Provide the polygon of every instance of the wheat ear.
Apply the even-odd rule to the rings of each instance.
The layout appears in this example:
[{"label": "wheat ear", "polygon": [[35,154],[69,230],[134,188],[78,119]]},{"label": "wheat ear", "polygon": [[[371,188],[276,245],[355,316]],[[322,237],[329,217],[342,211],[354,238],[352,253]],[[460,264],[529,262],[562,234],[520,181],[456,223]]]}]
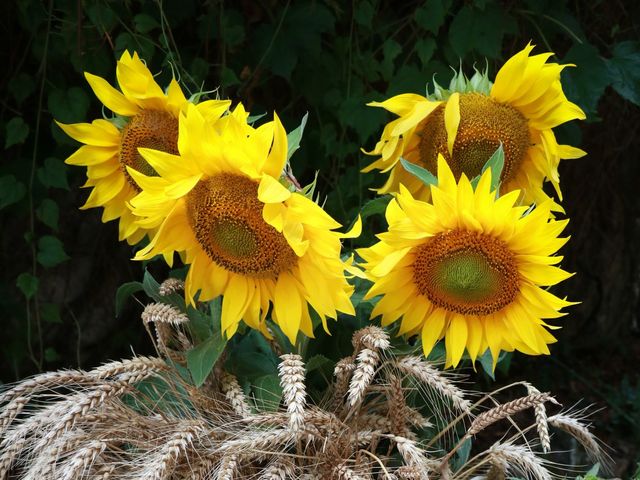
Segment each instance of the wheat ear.
[{"label": "wheat ear", "polygon": [[358,353],[356,367],[353,372],[349,386],[347,401],[350,407],[353,407],[361,402],[367,389],[373,380],[377,366],[380,360],[380,358],[377,352],[368,348],[364,348]]},{"label": "wheat ear", "polygon": [[400,371],[412,376],[424,384],[435,390],[445,397],[450,399],[453,405],[460,410],[466,413],[470,413],[471,402],[465,398],[462,390],[455,385],[447,378],[445,374],[420,357],[414,356],[405,356],[398,361],[396,365]]},{"label": "wheat ear", "polygon": [[236,377],[228,372],[223,372],[221,379],[221,389],[236,414],[243,418],[248,418],[251,414],[251,409]]},{"label": "wheat ear", "polygon": [[297,432],[303,428],[304,424],[304,411],[306,402],[305,369],[301,356],[297,354],[285,354],[280,356],[282,361],[278,367],[280,377],[280,381],[283,391],[283,399],[289,415],[289,426],[293,432]]},{"label": "wheat ear", "polygon": [[473,421],[467,432],[467,436],[475,435],[490,425],[500,420],[511,416],[521,411],[535,406],[540,403],[548,401],[556,401],[547,393],[535,393],[526,396],[495,407],[479,415]]},{"label": "wheat ear", "polygon": [[[550,443],[550,439],[546,409],[544,402],[540,402],[534,406],[534,411],[536,422],[536,426],[542,449],[544,453],[548,453],[551,448]],[[533,386],[529,384],[526,384],[527,389],[529,394],[540,394],[541,392]]]},{"label": "wheat ear", "polygon": [[531,478],[535,480],[552,480],[552,476],[544,466],[542,460],[535,455],[528,447],[507,443],[498,443],[491,447],[489,451],[489,455],[493,461],[501,462],[505,467],[507,472],[515,470],[522,474],[526,478]]}]

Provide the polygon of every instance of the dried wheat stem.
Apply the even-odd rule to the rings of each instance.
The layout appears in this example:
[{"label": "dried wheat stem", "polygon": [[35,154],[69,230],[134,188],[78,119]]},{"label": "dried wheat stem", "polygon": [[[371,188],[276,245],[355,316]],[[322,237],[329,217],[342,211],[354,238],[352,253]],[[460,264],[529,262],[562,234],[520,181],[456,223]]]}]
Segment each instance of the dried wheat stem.
[{"label": "dried wheat stem", "polygon": [[464,398],[464,394],[462,390],[455,385],[447,378],[445,374],[420,357],[414,356],[407,356],[400,359],[397,363],[399,370],[414,377],[424,384],[435,390],[445,397],[450,399],[453,405],[460,410],[469,414],[471,406],[471,402]]},{"label": "dried wheat stem", "polygon": [[66,413],[56,422],[55,427],[48,432],[43,439],[45,443],[52,441],[73,426],[76,422],[89,413],[89,412],[109,399],[117,397],[121,395],[130,389],[129,383],[125,381],[115,381],[96,386],[92,391],[77,396],[77,400],[73,401],[63,402],[62,407]]},{"label": "dried wheat stem", "polygon": [[424,452],[414,441],[404,437],[393,435],[386,435],[386,437],[394,441],[405,463],[405,464],[419,468],[425,471],[425,474],[429,469],[429,461]]},{"label": "dried wheat stem", "polygon": [[168,478],[175,467],[179,458],[189,447],[192,443],[194,438],[201,428],[199,424],[193,424],[183,421],[177,428],[181,428],[171,436],[158,453],[150,458],[149,463],[151,467],[145,474],[143,478],[150,480],[164,480]]},{"label": "dried wheat stem", "polygon": [[9,404],[4,406],[2,411],[0,414],[0,436],[2,436],[6,429],[20,413],[29,401],[29,397],[24,396],[20,396],[13,399]]},{"label": "dried wheat stem", "polygon": [[347,401],[350,407],[354,407],[361,402],[367,389],[373,380],[377,366],[380,360],[380,358],[377,352],[368,348],[364,348],[358,353],[356,367],[350,381]]},{"label": "dried wheat stem", "polygon": [[578,419],[566,414],[559,414],[548,418],[549,425],[564,431],[576,439],[582,445],[592,461],[600,461],[601,463],[605,460],[605,456],[595,436],[589,430],[588,426],[584,424]]},{"label": "dried wheat stem", "polygon": [[493,462],[502,462],[501,465],[507,465],[506,472],[516,471],[521,474],[526,478],[531,478],[535,480],[552,480],[552,476],[544,466],[543,461],[534,454],[528,447],[508,443],[498,444],[493,445],[489,450],[489,455]]},{"label": "dried wheat stem", "polygon": [[364,480],[364,477],[361,476],[348,467],[347,467],[345,463],[341,463],[333,468],[332,475],[333,473],[333,478],[340,480]]},{"label": "dried wheat stem", "polygon": [[222,372],[221,381],[221,389],[236,414],[243,418],[248,418],[251,414],[251,409],[241,388],[236,377],[228,372]]},{"label": "dried wheat stem", "polygon": [[427,480],[428,478],[427,474],[423,470],[416,466],[410,466],[406,465],[398,468],[393,472],[399,480]]},{"label": "dried wheat stem", "polygon": [[211,478],[211,474],[215,467],[215,463],[213,459],[209,457],[200,459],[199,463],[191,470],[190,475],[190,480],[207,480]]},{"label": "dried wheat stem", "polygon": [[85,443],[83,447],[77,450],[71,458],[61,466],[61,480],[75,480],[82,477],[89,472],[96,461],[105,450],[107,448],[107,444],[103,441],[99,440],[92,440],[86,443]]},{"label": "dried wheat stem", "polygon": [[164,323],[174,325],[184,324],[189,322],[189,317],[174,306],[162,303],[151,303],[146,306],[141,316],[143,323],[147,324],[152,323]]},{"label": "dried wheat stem", "polygon": [[[543,402],[534,405],[534,410],[536,422],[536,426],[542,449],[544,453],[548,453],[551,448],[549,431],[545,403]],[[527,389],[529,394],[540,394],[541,392],[533,386],[527,383]]]},{"label": "dried wheat stem", "polygon": [[285,480],[294,478],[295,472],[295,466],[289,461],[285,458],[278,459],[267,467],[259,478],[259,480]]},{"label": "dried wheat stem", "polygon": [[347,393],[352,372],[354,371],[356,367],[355,362],[353,357],[347,357],[338,361],[334,369],[334,375],[336,379],[334,383],[332,405],[332,411],[339,411],[343,404],[344,397]]},{"label": "dried wheat stem", "polygon": [[355,332],[352,338],[352,343],[356,352],[363,348],[367,348],[371,350],[385,350],[390,348],[389,336],[382,328],[375,326],[369,326]]},{"label": "dried wheat stem", "polygon": [[226,456],[222,458],[219,469],[217,477],[218,480],[233,480],[237,465],[237,454],[232,454]]},{"label": "dried wheat stem", "polygon": [[408,436],[409,430],[407,423],[407,406],[405,400],[404,392],[401,379],[397,376],[393,374],[389,374],[388,379],[389,384],[387,388],[388,395],[387,399],[391,428],[392,433],[399,436]]},{"label": "dried wheat stem", "polygon": [[476,434],[490,425],[500,420],[513,415],[518,412],[548,401],[553,401],[552,397],[547,393],[535,393],[506,403],[493,408],[481,414],[475,418],[467,432],[467,437]]},{"label": "dried wheat stem", "polygon": [[159,295],[163,296],[167,296],[184,290],[185,286],[184,281],[174,278],[168,278],[161,283],[158,291]]},{"label": "dried wheat stem", "polygon": [[285,354],[280,356],[282,360],[278,367],[280,377],[280,381],[283,391],[283,399],[289,415],[289,426],[293,432],[297,432],[303,428],[304,424],[304,412],[306,401],[305,374],[305,368],[301,356],[297,354]]},{"label": "dried wheat stem", "polygon": [[61,371],[44,373],[23,381],[16,385],[12,388],[0,394],[0,404],[8,402],[18,397],[28,397],[39,391],[46,389],[73,384],[84,384],[93,382],[93,379],[87,377],[86,372],[75,370],[63,370]]},{"label": "dried wheat stem", "polygon": [[112,378],[119,381],[125,381],[129,383],[135,383],[153,374],[163,372],[169,371],[171,367],[162,358],[154,357],[138,356],[131,359],[107,363],[88,372],[85,376],[97,379],[107,379]]}]

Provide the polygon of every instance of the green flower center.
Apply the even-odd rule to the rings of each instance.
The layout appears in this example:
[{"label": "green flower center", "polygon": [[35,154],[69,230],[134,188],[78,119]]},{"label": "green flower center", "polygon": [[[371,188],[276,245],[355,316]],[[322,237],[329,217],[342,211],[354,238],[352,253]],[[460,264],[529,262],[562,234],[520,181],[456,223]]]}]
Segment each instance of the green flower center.
[{"label": "green flower center", "polygon": [[119,159],[127,180],[136,191],[141,190],[128,173],[125,167],[128,166],[148,176],[158,176],[158,174],[148,162],[140,154],[137,148],[149,148],[173,154],[178,154],[178,120],[168,112],[151,110],[145,110],[131,118],[122,131]]},{"label": "green flower center", "polygon": [[258,183],[240,175],[221,173],[200,181],[189,193],[186,198],[187,211],[191,227],[200,245],[212,260],[227,270],[236,273],[257,278],[276,278],[278,274],[291,268],[296,264],[298,258],[287,242],[284,236],[264,221],[262,215],[263,205],[257,198]]},{"label": "green flower center", "polygon": [[445,157],[457,180],[464,172],[470,179],[481,173],[482,168],[502,142],[505,154],[505,160],[501,180],[504,183],[514,178],[526,156],[530,143],[528,123],[525,117],[515,108],[510,105],[500,103],[485,95],[477,93],[460,94],[460,114],[461,118],[453,148],[453,155],[449,155],[447,147],[447,135],[444,120],[444,104],[438,107],[425,121],[420,132],[419,156],[421,164],[432,172],[437,172],[437,157],[439,152]]},{"label": "green flower center", "polygon": [[505,243],[498,239],[480,233],[463,231],[454,231],[436,235],[424,244],[415,249],[414,274],[414,281],[420,293],[428,297],[433,304],[449,311],[466,315],[486,315],[499,311],[515,299],[519,291],[519,276],[514,257]]}]

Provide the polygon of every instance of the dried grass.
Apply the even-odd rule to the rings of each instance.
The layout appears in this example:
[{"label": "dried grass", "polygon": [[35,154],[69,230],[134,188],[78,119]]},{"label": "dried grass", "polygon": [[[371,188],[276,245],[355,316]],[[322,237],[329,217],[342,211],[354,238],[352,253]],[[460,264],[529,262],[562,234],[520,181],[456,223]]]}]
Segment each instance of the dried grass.
[{"label": "dried grass", "polygon": [[[35,376],[0,392],[0,480],[111,479],[115,480],[260,479],[266,480],[303,479],[425,480],[429,478],[468,480],[479,475],[500,480],[514,474],[540,480],[550,479],[550,467],[526,444],[526,431],[537,428],[543,450],[549,435],[541,426],[547,424],[573,435],[595,459],[603,458],[602,449],[581,419],[568,413],[548,417],[539,407],[552,398],[531,388],[528,396],[496,406],[479,414],[466,393],[434,365],[419,357],[393,355],[386,332],[378,327],[367,327],[353,335],[354,353],[336,363],[334,380],[324,401],[315,405],[308,394],[303,359],[297,354],[282,355],[279,371],[283,395],[282,404],[277,411],[261,411],[247,399],[236,377],[225,371],[220,360],[201,389],[187,383],[164,359],[183,356],[187,343],[179,341],[177,328],[185,326],[176,309],[159,304],[145,310],[145,323],[170,327],[169,335],[154,337],[164,358],[140,357],[109,363],[90,371],[70,370]],[[473,458],[453,472],[449,461],[465,439],[526,408],[534,408],[537,422]],[[460,415],[449,423],[440,424],[446,404],[452,405]],[[426,411],[436,419],[433,426],[421,412]],[[169,295],[180,286],[170,283],[166,287]],[[456,436],[456,426],[471,425]],[[453,436],[453,444],[443,433]]]}]

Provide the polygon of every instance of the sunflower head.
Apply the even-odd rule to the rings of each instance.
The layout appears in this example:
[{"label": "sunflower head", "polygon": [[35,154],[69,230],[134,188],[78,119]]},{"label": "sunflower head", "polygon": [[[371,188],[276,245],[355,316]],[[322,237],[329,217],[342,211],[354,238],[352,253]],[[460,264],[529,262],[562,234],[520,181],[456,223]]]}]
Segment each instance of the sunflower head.
[{"label": "sunflower head", "polygon": [[464,172],[458,181],[443,156],[438,157],[438,185],[431,187],[432,204],[418,200],[403,186],[387,208],[388,231],[379,235],[380,242],[359,252],[367,275],[374,282],[366,298],[382,295],[373,311],[372,316],[381,315],[383,326],[401,320],[399,334],[421,334],[424,353],[428,355],[438,340],[445,338],[447,365],[457,366],[466,350],[472,361],[489,348],[495,363],[501,350],[510,351],[516,350],[533,355],[550,353],[547,345],[556,340],[547,330],[554,328],[544,321],[564,315],[559,311],[570,304],[544,289],[571,276],[556,266],[563,258],[554,254],[568,239],[558,237],[568,221],[552,220],[550,200],[531,210],[514,204],[521,193],[514,191],[498,198],[492,189],[491,168],[481,175],[475,190]]},{"label": "sunflower head", "polygon": [[248,114],[240,104],[231,113],[212,123],[195,106],[189,106],[179,117],[178,154],[150,149],[138,150],[154,171],[152,176],[128,167],[130,174],[140,188],[140,193],[130,201],[140,225],[158,225],[158,231],[149,244],[136,255],[137,260],[147,259],[161,253],[171,263],[175,252],[180,253],[189,267],[185,288],[187,301],[205,301],[222,295],[222,330],[228,336],[234,335],[241,321],[269,336],[267,317],[276,323],[294,344],[299,332],[313,337],[310,309],[314,310],[327,329],[327,318],[337,318],[338,312],[354,314],[349,298],[353,288],[346,282],[345,271],[353,267],[340,259],[340,239],[346,236],[334,231],[339,225],[315,203],[289,186],[282,176],[288,157],[287,136],[276,114],[272,121],[255,128],[247,123]]},{"label": "sunflower head", "polygon": [[493,84],[485,73],[477,72],[468,80],[461,71],[454,76],[447,90],[434,83],[434,91],[426,97],[412,94],[402,94],[380,103],[374,102],[369,105],[385,108],[400,117],[385,126],[381,139],[369,154],[379,156],[365,171],[377,169],[390,173],[387,181],[378,193],[397,192],[401,183],[418,197],[428,199],[429,191],[419,180],[412,178],[399,162],[402,157],[437,174],[437,157],[442,154],[457,179],[464,173],[469,179],[475,177],[492,153],[502,144],[505,152],[505,163],[501,178],[501,193],[520,189],[523,203],[542,202],[549,198],[542,189],[545,179],[552,182],[560,199],[558,164],[561,159],[581,157],[585,153],[577,148],[557,144],[552,128],[571,120],[586,118],[581,109],[566,99],[560,81],[560,73],[567,66],[547,62],[552,53],[529,56],[533,46],[529,46],[508,60],[498,73]]},{"label": "sunflower head", "polygon": [[[178,116],[188,103],[178,83],[173,78],[165,93],[156,82],[152,74],[136,53],[132,55],[125,51],[117,63],[116,69],[119,91],[102,78],[85,72],[85,77],[95,94],[105,107],[115,113],[113,118],[95,120],[91,123],[83,123],[68,125],[58,124],[68,135],[85,145],[66,160],[69,164],[87,167],[88,180],[84,187],[91,187],[92,191],[83,208],[100,207],[104,209],[102,218],[104,222],[119,219],[119,240],[126,240],[133,245],[153,229],[137,224],[126,203],[141,190],[128,172],[128,167],[151,176],[158,175],[139,152],[139,148],[149,148],[173,154],[178,153]],[[209,101],[200,103],[199,108],[213,121],[225,112],[231,102],[225,101]]]}]

